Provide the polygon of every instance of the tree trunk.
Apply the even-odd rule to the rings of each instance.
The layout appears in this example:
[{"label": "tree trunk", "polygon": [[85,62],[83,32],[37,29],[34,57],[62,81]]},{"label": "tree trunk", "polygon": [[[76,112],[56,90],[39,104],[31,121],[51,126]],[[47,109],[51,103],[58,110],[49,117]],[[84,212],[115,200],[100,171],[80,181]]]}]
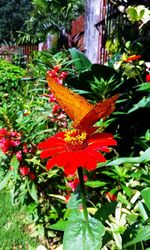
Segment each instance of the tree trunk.
[{"label": "tree trunk", "polygon": [[100,20],[100,2],[103,0],[86,0],[85,17],[85,28],[84,45],[85,53],[89,60],[93,63],[97,63],[99,60],[98,55],[100,54],[98,53],[99,47],[99,33],[96,27],[95,26]]}]

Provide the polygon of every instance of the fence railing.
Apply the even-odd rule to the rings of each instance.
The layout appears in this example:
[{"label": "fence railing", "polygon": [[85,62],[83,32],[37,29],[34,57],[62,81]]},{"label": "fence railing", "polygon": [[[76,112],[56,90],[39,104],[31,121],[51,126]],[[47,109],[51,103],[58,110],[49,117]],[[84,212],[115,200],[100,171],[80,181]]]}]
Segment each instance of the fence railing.
[{"label": "fence railing", "polygon": [[0,47],[0,58],[6,59],[11,61],[13,56],[13,55],[17,54],[21,54],[25,56],[28,61],[30,55],[31,55],[33,51],[38,51],[38,46],[34,45],[29,46],[25,45],[17,46],[18,45],[8,46],[3,45],[1,46]]}]

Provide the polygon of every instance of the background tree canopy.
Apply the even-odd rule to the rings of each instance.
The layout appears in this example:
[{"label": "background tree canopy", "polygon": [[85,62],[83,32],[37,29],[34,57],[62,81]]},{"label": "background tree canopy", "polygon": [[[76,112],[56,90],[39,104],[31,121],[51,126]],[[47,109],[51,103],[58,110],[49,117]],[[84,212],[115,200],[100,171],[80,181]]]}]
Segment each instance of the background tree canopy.
[{"label": "background tree canopy", "polygon": [[7,44],[14,43],[15,40],[18,35],[17,31],[22,30],[24,22],[29,18],[29,12],[31,11],[32,7],[32,2],[29,0],[1,0],[0,3],[0,17],[1,15],[0,22],[0,44],[7,43]]}]

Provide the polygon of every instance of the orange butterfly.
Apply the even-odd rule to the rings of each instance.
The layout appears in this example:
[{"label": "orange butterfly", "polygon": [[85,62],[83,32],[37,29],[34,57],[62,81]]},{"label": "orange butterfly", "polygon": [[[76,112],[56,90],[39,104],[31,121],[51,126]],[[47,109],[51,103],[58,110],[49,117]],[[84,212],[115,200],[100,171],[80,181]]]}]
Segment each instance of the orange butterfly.
[{"label": "orange butterfly", "polygon": [[78,94],[77,94],[65,87],[61,85],[59,85],[47,72],[47,74],[46,78],[51,91],[55,97],[57,101],[64,110],[73,121],[73,125],[72,126],[77,129],[83,129],[86,131],[94,125],[101,117],[104,120],[114,111],[115,107],[116,100],[118,99],[119,95],[120,94],[117,94],[107,99],[102,102],[100,102],[95,105],[91,104],[83,97]]}]

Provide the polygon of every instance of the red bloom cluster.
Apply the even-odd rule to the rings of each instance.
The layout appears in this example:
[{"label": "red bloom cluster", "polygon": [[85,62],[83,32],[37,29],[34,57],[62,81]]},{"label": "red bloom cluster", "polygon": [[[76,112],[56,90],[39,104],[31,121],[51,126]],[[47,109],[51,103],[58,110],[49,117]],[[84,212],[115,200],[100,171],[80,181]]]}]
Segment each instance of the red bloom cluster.
[{"label": "red bloom cluster", "polygon": [[[48,71],[48,73],[53,79],[54,77],[54,79],[57,83],[61,85],[63,84],[63,80],[65,80],[68,74],[67,72],[60,72],[60,69],[61,67],[57,65],[58,66],[56,66],[51,70]],[[57,101],[56,100],[56,99],[53,94],[50,94],[50,100],[48,101],[53,102]]]},{"label": "red bloom cluster", "polygon": [[57,104],[55,104],[52,109],[52,112],[49,117],[51,118],[51,122],[55,123],[55,125],[56,123],[58,127],[63,128],[61,127],[66,128],[68,124],[66,120],[67,120],[67,116],[66,113],[64,113],[61,107]]},{"label": "red bloom cluster", "polygon": [[23,176],[28,176],[31,180],[35,180],[36,178],[35,174],[34,173],[30,171],[30,168],[26,166],[22,166],[21,168],[20,166],[20,174]]},{"label": "red bloom cluster", "polygon": [[[55,96],[52,94],[50,94],[49,97],[50,97],[49,101],[55,103],[52,109],[52,112],[49,117],[51,118],[52,123],[58,124],[56,125],[61,128],[66,128],[68,124],[66,120],[67,119],[67,115],[64,112],[60,106],[60,105],[57,104]],[[60,66],[55,66],[53,69],[48,71],[48,73],[57,83],[61,85],[63,84],[63,80],[65,80],[68,73],[66,72],[60,71]]]},{"label": "red bloom cluster", "polygon": [[[35,151],[35,149],[33,147],[29,148],[26,143],[22,143],[21,140],[21,134],[15,131],[10,131],[5,128],[1,128],[3,129],[0,129],[0,151],[1,149],[4,154],[8,153],[11,157],[15,154],[17,158],[20,163],[20,174],[24,176],[27,175],[31,178],[29,179],[35,180],[36,177],[35,176],[33,172],[31,172],[29,168],[25,166],[21,166],[23,165],[23,154],[32,153],[36,152]],[[13,170],[13,166],[12,167],[11,165],[10,170]]]},{"label": "red bloom cluster", "polygon": [[19,133],[15,131],[8,131],[7,129],[3,128],[1,129],[0,130],[0,148],[3,152],[4,153],[6,154],[12,147],[16,147],[20,145],[21,141],[20,142],[21,137],[20,133]]}]

